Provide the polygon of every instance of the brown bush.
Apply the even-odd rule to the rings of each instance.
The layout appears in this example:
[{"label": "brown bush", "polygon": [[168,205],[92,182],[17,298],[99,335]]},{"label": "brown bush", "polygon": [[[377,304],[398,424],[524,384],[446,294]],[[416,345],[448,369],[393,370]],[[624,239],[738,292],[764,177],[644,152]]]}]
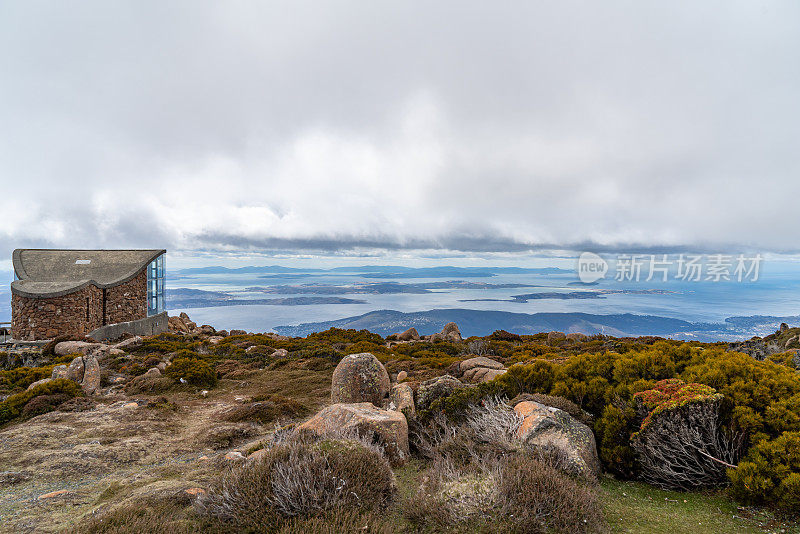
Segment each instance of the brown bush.
[{"label": "brown bush", "polygon": [[546,532],[565,533],[589,533],[604,532],[608,530],[596,493],[590,488],[563,474],[555,467],[545,462],[523,455],[513,455],[504,459],[500,465],[498,480],[498,498],[504,514],[513,520],[510,530],[517,533],[541,533]]},{"label": "brown bush", "polygon": [[274,531],[285,525],[291,518],[306,518],[335,510],[366,511],[380,509],[389,504],[395,493],[394,478],[390,466],[377,447],[350,440],[334,440],[312,441],[295,439],[273,447],[261,460],[233,468],[222,476],[203,499],[198,502],[198,509],[207,517],[238,530]]}]

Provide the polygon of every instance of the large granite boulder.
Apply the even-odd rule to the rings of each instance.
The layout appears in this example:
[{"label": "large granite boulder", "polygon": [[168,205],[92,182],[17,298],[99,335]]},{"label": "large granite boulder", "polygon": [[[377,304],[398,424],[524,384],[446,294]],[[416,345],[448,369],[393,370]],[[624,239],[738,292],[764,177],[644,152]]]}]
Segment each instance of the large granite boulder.
[{"label": "large granite boulder", "polygon": [[573,332],[574,333],[570,333],[566,334],[566,338],[567,340],[576,341],[580,342],[588,340],[589,337],[583,333]]},{"label": "large granite boulder", "polygon": [[532,401],[525,401],[517,404],[513,410],[523,419],[516,434],[525,446],[542,450],[552,450],[559,451],[567,461],[567,470],[573,474],[595,479],[600,474],[600,466],[594,434],[589,427],[573,418],[567,412]]},{"label": "large granite boulder", "polygon": [[385,368],[372,353],[360,353],[346,356],[341,360],[335,369],[332,377],[331,398],[332,403],[355,403],[368,402],[380,407],[388,393],[390,385],[390,378]]},{"label": "large granite boulder", "polygon": [[408,425],[405,416],[399,411],[381,409],[368,402],[359,403],[344,403],[334,404],[323,409],[310,419],[297,427],[297,433],[309,433],[319,436],[340,436],[344,433],[354,431],[360,436],[368,439],[377,441],[383,449],[391,464],[395,467],[403,464],[409,454],[408,431]]},{"label": "large granite boulder", "polygon": [[457,379],[449,375],[445,375],[422,382],[418,387],[417,392],[417,410],[427,410],[433,402],[439,399],[452,395],[454,392],[467,386]]}]

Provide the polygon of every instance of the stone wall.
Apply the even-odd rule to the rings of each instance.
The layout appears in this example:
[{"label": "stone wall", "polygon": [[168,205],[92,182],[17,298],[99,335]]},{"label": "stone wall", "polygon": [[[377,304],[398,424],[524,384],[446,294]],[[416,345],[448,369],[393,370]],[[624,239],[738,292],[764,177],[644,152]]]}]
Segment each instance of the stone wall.
[{"label": "stone wall", "polygon": [[147,273],[145,268],[127,283],[106,289],[106,320],[104,324],[113,324],[141,319],[147,317]]},{"label": "stone wall", "polygon": [[147,273],[145,268],[128,282],[105,290],[105,322],[103,318],[103,290],[93,285],[87,286],[78,291],[61,297],[47,298],[30,298],[12,294],[12,334],[15,339],[28,341],[44,339],[52,339],[59,336],[72,336],[81,337],[105,325],[139,320],[147,317]]},{"label": "stone wall", "polygon": [[60,336],[81,336],[102,325],[102,289],[89,285],[76,292],[60,297],[41,299],[24,297],[12,294],[12,331],[14,339],[27,340],[50,339]]}]

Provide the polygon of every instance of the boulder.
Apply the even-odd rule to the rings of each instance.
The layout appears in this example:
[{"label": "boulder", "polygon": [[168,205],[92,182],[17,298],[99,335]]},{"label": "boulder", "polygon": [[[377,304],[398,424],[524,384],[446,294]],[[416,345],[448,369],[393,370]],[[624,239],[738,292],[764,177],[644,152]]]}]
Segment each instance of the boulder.
[{"label": "boulder", "polygon": [[494,369],[482,367],[475,367],[465,372],[462,377],[464,380],[474,383],[481,383],[488,382],[507,372],[507,369]]},{"label": "boulder", "polygon": [[588,336],[582,333],[572,332],[574,333],[569,333],[565,336],[567,340],[576,341],[580,342],[588,340]]},{"label": "boulder", "polygon": [[474,368],[500,369],[504,369],[504,365],[501,363],[487,357],[480,356],[465,360],[459,363],[459,368],[462,374]]},{"label": "boulder", "polygon": [[217,336],[222,337],[228,337],[229,333],[225,330],[218,330],[216,333]]},{"label": "boulder", "polygon": [[212,336],[208,337],[207,341],[212,344],[217,344],[224,340],[224,336],[213,335],[215,336]]},{"label": "boulder", "polygon": [[67,379],[67,373],[68,367],[65,363],[54,367],[52,373],[51,378],[56,379]]},{"label": "boulder", "polygon": [[566,339],[566,335],[562,332],[552,331],[554,332],[549,332],[547,336],[547,343],[550,344],[561,341],[565,339]]},{"label": "boulder", "polygon": [[413,327],[412,327],[401,333],[395,334],[394,335],[398,341],[415,341],[420,340],[420,336],[417,330]]},{"label": "boulder", "polygon": [[273,357],[280,358],[287,357],[288,355],[288,350],[286,349],[280,348],[282,349],[277,349],[270,355]]},{"label": "boulder", "polygon": [[389,376],[385,368],[372,353],[360,353],[346,356],[341,360],[335,369],[332,377],[331,398],[333,403],[356,403],[369,402],[377,406],[382,406],[383,400],[388,393],[390,385]]},{"label": "boulder", "polygon": [[523,419],[517,432],[517,438],[521,440],[526,447],[548,450],[554,449],[561,452],[567,460],[568,469],[572,474],[584,476],[590,478],[596,478],[600,472],[600,465],[594,435],[590,428],[560,409],[549,407],[534,401],[526,401],[518,403],[513,410]]},{"label": "boulder", "polygon": [[84,359],[81,355],[72,360],[67,369],[66,374],[66,378],[80,384],[83,380],[85,368],[84,363]]},{"label": "boulder", "polygon": [[783,332],[789,329],[789,325],[786,323],[781,323],[779,327],[778,333],[779,332]]},{"label": "boulder", "polygon": [[403,371],[398,372],[396,381],[399,383],[408,378],[408,374],[405,370],[401,370]]},{"label": "boulder", "polygon": [[247,333],[246,331],[237,329],[232,329],[229,333],[230,336],[235,336],[246,335]]},{"label": "boulder", "polygon": [[52,378],[45,378],[34,382],[28,386],[27,390],[30,390],[34,388],[39,385],[45,384],[53,380]]},{"label": "boulder", "polygon": [[390,402],[389,409],[407,413],[404,411],[408,409],[408,413],[415,414],[414,395],[413,390],[408,384],[402,383],[393,386],[390,392]]},{"label": "boulder", "polygon": [[401,466],[409,454],[408,431],[408,425],[405,417],[401,412],[381,409],[368,402],[359,403],[339,403],[326,407],[310,419],[297,427],[297,432],[308,432],[318,436],[333,435],[340,435],[344,432],[355,431],[361,436],[379,443],[393,467]]},{"label": "boulder", "polygon": [[56,355],[63,356],[79,353],[88,354],[93,352],[103,345],[99,343],[93,343],[82,341],[64,341],[56,344],[53,350]]},{"label": "boulder", "polygon": [[82,388],[87,395],[92,394],[98,391],[100,387],[101,377],[100,366],[97,358],[93,355],[88,355],[83,357],[84,369],[83,379],[81,383]]},{"label": "boulder", "polygon": [[196,333],[204,335],[213,336],[216,334],[216,331],[212,326],[208,325],[203,325],[195,329]]},{"label": "boulder", "polygon": [[186,323],[181,319],[177,317],[168,317],[168,330],[173,333],[189,333],[190,330]]},{"label": "boulder", "polygon": [[148,371],[144,373],[144,376],[149,377],[158,377],[162,376],[162,374],[161,370],[157,367],[153,367],[148,370]]},{"label": "boulder", "polygon": [[142,345],[142,337],[138,336],[134,336],[118,343],[113,346],[114,349],[118,349],[124,352],[130,351],[136,349]]},{"label": "boulder", "polygon": [[437,333],[430,336],[430,341],[439,341],[460,342],[463,340],[459,329],[455,322],[450,322],[445,325],[440,333]]},{"label": "boulder", "polygon": [[800,336],[795,335],[789,338],[784,345],[784,350],[788,350],[792,348],[796,348],[800,343]]},{"label": "boulder", "polygon": [[449,375],[445,375],[422,382],[418,387],[417,392],[417,410],[427,410],[433,402],[441,398],[449,396],[458,390],[467,387],[467,386],[457,379]]}]

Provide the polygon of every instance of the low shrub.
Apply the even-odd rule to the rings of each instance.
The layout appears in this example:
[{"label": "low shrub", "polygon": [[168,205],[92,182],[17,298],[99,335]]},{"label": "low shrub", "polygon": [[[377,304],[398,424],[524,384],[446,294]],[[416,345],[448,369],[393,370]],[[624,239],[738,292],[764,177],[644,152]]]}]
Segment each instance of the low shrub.
[{"label": "low shrub", "polygon": [[284,419],[295,419],[306,415],[311,411],[308,407],[294,400],[278,395],[269,395],[269,396],[253,398],[254,402],[236,406],[220,414],[220,418],[229,422],[239,422],[250,421],[267,424]]},{"label": "low shrub", "polygon": [[176,357],[172,360],[172,364],[166,367],[164,373],[168,376],[178,381],[183,378],[187,383],[195,386],[211,388],[215,386],[217,382],[217,373],[211,365],[200,359],[183,357]]},{"label": "low shrub", "polygon": [[23,390],[35,382],[43,379],[48,378],[52,375],[53,365],[38,367],[17,367],[12,369],[0,371],[0,390],[11,391]]},{"label": "low shrub", "polygon": [[204,515],[240,531],[276,531],[293,518],[307,518],[323,513],[337,510],[364,511],[381,509],[389,504],[395,493],[394,479],[390,466],[377,447],[350,440],[329,440],[317,441],[292,440],[274,446],[259,460],[232,469],[223,475],[197,505]]},{"label": "low shrub", "polygon": [[729,469],[728,474],[732,483],[730,490],[734,497],[748,504],[772,504],[798,514],[800,510],[800,432],[786,432],[777,438],[756,444],[736,469]]},{"label": "low shrub", "polygon": [[159,394],[167,392],[176,385],[175,380],[167,376],[159,375],[140,375],[135,377],[126,384],[124,389],[127,395],[148,394]]},{"label": "low shrub", "polygon": [[41,395],[33,398],[28,402],[24,406],[21,413],[21,417],[26,419],[32,417],[53,411],[66,401],[72,398],[70,395],[62,393],[58,393],[50,395]]},{"label": "low shrub", "polygon": [[504,515],[510,519],[509,531],[522,534],[547,532],[562,533],[589,533],[606,532],[608,528],[605,522],[598,496],[594,490],[561,473],[557,468],[545,462],[523,455],[511,455],[501,462],[498,474],[498,499]]},{"label": "low shrub", "polygon": [[1,424],[21,416],[26,405],[33,399],[40,396],[51,396],[59,394],[63,394],[68,398],[82,396],[83,393],[79,385],[67,379],[56,379],[20,393],[11,396],[0,403],[0,424]]}]

